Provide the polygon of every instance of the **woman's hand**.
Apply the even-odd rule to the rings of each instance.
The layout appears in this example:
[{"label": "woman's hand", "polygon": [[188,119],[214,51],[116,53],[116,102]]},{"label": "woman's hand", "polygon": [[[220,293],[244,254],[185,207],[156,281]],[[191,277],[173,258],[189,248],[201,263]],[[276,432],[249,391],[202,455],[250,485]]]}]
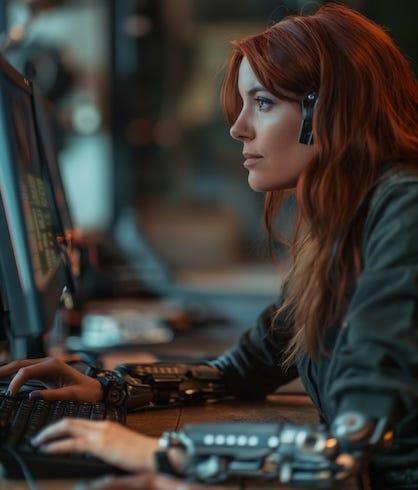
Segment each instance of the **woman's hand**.
[{"label": "woman's hand", "polygon": [[127,428],[115,422],[105,421],[93,421],[82,419],[76,419],[66,418],[45,428],[31,440],[32,444],[36,446],[40,446],[42,451],[46,453],[90,453],[109,464],[130,472],[151,471],[155,470],[154,454],[158,447],[157,439],[142,435]]},{"label": "woman's hand", "polygon": [[16,394],[21,386],[27,381],[33,379],[41,380],[48,389],[42,390],[35,390],[31,392],[30,398],[40,397],[46,400],[69,400],[83,402],[98,402],[102,400],[103,396],[101,385],[96,379],[86,376],[59,359],[55,358],[42,358],[40,359],[31,359],[14,361],[4,366],[0,367],[0,377],[14,376],[9,385],[9,394],[12,396]]}]

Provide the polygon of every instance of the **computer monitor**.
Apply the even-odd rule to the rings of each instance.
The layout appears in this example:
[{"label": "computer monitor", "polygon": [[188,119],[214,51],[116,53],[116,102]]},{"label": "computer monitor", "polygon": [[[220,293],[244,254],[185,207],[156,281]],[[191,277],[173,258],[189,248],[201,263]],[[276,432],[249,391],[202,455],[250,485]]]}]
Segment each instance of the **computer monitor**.
[{"label": "computer monitor", "polygon": [[81,244],[76,242],[75,230],[60,171],[55,140],[52,112],[46,100],[37,87],[33,84],[32,88],[35,125],[37,129],[38,143],[42,170],[52,207],[53,218],[57,240],[63,252],[63,258],[67,261],[68,287],[73,306],[80,301],[81,295]]},{"label": "computer monitor", "polygon": [[52,119],[52,113],[48,107],[47,102],[37,87],[32,86],[35,123],[38,130],[38,142],[41,158],[41,163],[46,172],[45,177],[48,181],[48,188],[51,192],[50,196],[53,204],[54,219],[58,227],[59,239],[68,244],[72,241],[74,230],[74,226],[62,180],[57,157],[57,151],[55,143],[54,130]]},{"label": "computer monitor", "polygon": [[65,260],[57,239],[60,232],[50,197],[45,169],[41,162],[39,131],[34,114],[33,91],[31,81],[12,68],[5,59],[0,56],[0,277],[0,286],[7,322],[3,321],[9,343],[10,358],[38,357],[45,354],[44,339],[53,326],[69,281],[69,276]]}]

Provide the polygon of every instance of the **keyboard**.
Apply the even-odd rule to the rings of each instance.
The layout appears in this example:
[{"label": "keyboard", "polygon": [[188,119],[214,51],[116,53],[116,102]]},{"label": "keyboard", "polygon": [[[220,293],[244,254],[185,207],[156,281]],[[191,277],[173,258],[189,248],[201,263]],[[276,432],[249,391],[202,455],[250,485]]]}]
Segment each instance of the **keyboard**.
[{"label": "keyboard", "polygon": [[30,438],[46,425],[65,417],[73,417],[94,420],[112,420],[124,424],[126,420],[126,409],[119,407],[111,407],[101,403],[80,403],[68,401],[62,401],[50,402],[42,400],[31,400],[27,398],[0,395],[0,460],[3,476],[7,478],[23,478],[22,466],[18,459],[23,461],[33,478],[86,478],[97,477],[111,473],[120,473],[121,471],[89,455],[70,454],[66,455],[56,455],[44,454],[30,444]]}]

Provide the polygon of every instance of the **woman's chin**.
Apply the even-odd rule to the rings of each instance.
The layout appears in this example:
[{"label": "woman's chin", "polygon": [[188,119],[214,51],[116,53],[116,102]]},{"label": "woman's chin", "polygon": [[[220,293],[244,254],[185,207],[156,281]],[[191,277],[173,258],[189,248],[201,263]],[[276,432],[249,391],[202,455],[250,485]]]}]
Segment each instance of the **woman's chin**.
[{"label": "woman's chin", "polygon": [[267,191],[269,186],[266,187],[265,182],[255,176],[253,172],[250,172],[248,176],[248,182],[249,186],[253,191],[258,192],[265,192]]},{"label": "woman's chin", "polygon": [[287,190],[291,189],[295,187],[295,182],[291,181],[287,182],[288,181],[278,182],[266,182],[256,178],[250,173],[248,177],[248,182],[249,186],[253,191],[258,192],[266,192]]}]

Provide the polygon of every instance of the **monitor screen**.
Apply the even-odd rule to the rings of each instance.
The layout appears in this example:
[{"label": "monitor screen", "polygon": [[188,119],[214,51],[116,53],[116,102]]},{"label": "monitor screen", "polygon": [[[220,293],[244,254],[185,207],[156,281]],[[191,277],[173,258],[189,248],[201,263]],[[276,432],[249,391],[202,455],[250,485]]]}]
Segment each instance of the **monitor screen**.
[{"label": "monitor screen", "polygon": [[56,220],[60,237],[66,243],[71,242],[72,236],[74,232],[74,227],[62,179],[57,156],[57,150],[54,137],[54,130],[52,122],[52,115],[46,101],[36,86],[33,86],[33,95],[34,111],[36,126],[41,129],[38,133],[38,142],[40,151],[42,168],[46,171],[46,177],[48,181],[48,188],[51,192],[50,197],[54,206],[54,220]]},{"label": "monitor screen", "polygon": [[41,128],[36,127],[32,86],[30,81],[14,70],[4,59],[0,59],[0,186],[1,198],[0,221],[0,281],[4,307],[8,313],[7,335],[10,343],[11,357],[15,358],[32,357],[43,355],[43,340],[45,335],[52,327],[61,302],[62,295],[68,285],[68,275],[62,253],[57,240],[59,229],[48,189],[48,180],[42,163],[38,136]]},{"label": "monitor screen", "polygon": [[66,270],[68,274],[68,289],[71,294],[70,302],[74,307],[74,302],[80,301],[81,293],[80,276],[81,272],[80,257],[80,248],[79,243],[75,243],[75,230],[62,179],[57,155],[52,118],[52,114],[46,100],[42,95],[37,87],[33,85],[33,99],[35,123],[37,128],[38,144],[44,180],[47,186],[48,197],[52,205],[52,212],[56,237],[64,255],[62,256],[67,262]]}]

